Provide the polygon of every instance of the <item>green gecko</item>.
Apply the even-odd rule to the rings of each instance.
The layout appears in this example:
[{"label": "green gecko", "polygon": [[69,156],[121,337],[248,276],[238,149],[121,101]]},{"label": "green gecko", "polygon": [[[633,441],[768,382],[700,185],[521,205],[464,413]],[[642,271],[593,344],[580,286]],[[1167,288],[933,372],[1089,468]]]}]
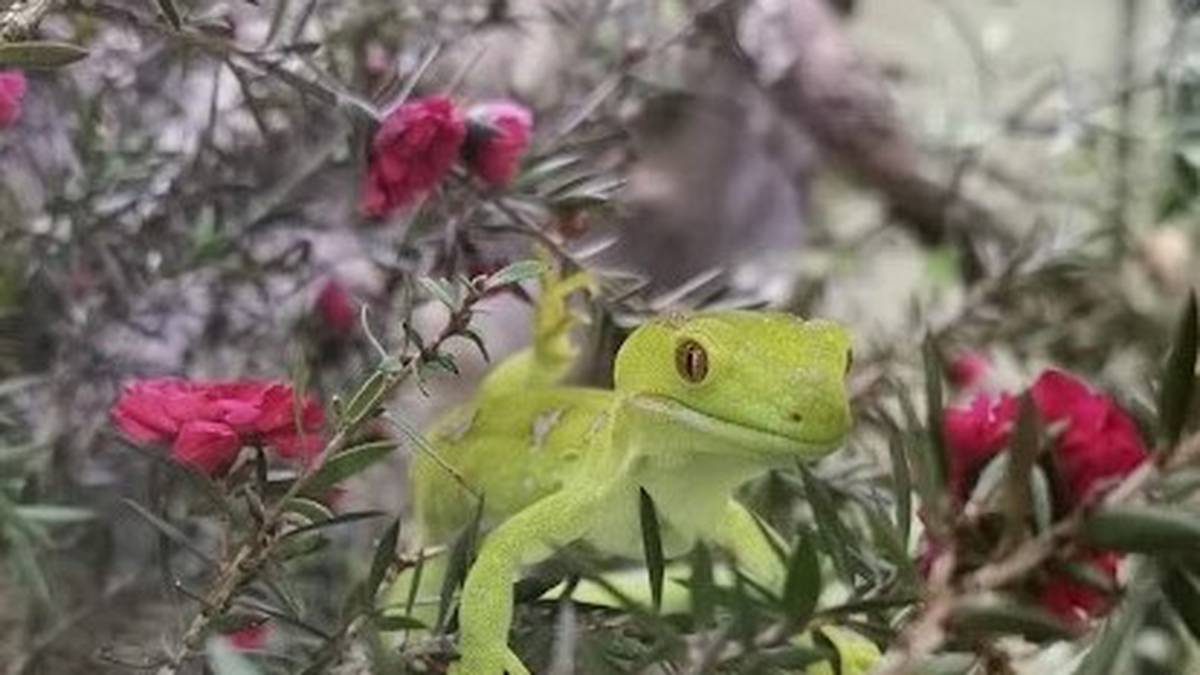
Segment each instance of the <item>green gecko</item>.
[{"label": "green gecko", "polygon": [[[445,543],[473,518],[482,494],[484,538],[465,580],[459,604],[460,658],[450,671],[462,675],[528,674],[507,643],[513,612],[512,586],[522,566],[542,560],[563,546],[582,539],[605,553],[642,559],[639,492],[645,488],[656,506],[666,556],[685,554],[701,537],[729,550],[746,573],[769,587],[780,587],[785,572],[761,525],[732,495],[740,485],[770,469],[821,457],[839,446],[852,424],[844,381],[851,362],[850,335],[836,323],[771,312],[730,311],[668,315],[644,323],[629,336],[616,356],[613,390],[560,385],[577,356],[569,335],[572,324],[565,297],[588,284],[582,274],[560,280],[548,272],[536,311],[534,346],[502,362],[485,378],[474,401],[440,419],[428,433],[433,452],[418,454],[410,471],[414,512],[423,544]],[[430,569],[419,591],[437,593],[437,572]],[[408,588],[393,587],[393,599],[406,597]]]}]

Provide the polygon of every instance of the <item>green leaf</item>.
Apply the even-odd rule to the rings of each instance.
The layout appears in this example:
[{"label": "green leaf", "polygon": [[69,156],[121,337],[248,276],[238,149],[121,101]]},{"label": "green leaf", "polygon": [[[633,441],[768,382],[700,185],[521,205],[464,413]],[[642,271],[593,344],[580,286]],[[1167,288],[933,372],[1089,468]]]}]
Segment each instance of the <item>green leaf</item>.
[{"label": "green leaf", "polygon": [[87,57],[90,53],[86,49],[72,44],[52,41],[27,41],[12,43],[0,43],[0,67],[10,67],[26,69],[51,69],[65,66]]},{"label": "green leaf", "polygon": [[374,554],[370,571],[367,578],[366,585],[368,595],[372,598],[376,594],[396,556],[396,548],[400,531],[401,522],[398,517],[390,524],[381,537]]},{"label": "green leaf", "polygon": [[166,20],[174,30],[178,31],[182,29],[182,20],[180,14],[174,4],[173,0],[156,0],[158,6],[163,15]]},{"label": "green leaf", "polygon": [[1028,523],[1033,493],[1031,481],[1040,446],[1040,428],[1038,415],[1031,393],[1025,392],[1019,399],[1018,415],[1008,453],[1009,459],[1005,476],[1005,525],[1003,540],[1007,550],[1016,545],[1028,534]]},{"label": "green leaf", "polygon": [[81,508],[51,505],[29,505],[27,506],[18,506],[14,509],[18,516],[27,520],[48,525],[71,524],[89,521],[94,519],[95,515],[92,511]]},{"label": "green leaf", "polygon": [[[831,661],[831,655],[829,651],[814,647],[805,647],[792,645],[767,654],[763,654],[756,660],[759,666],[779,669],[783,669],[787,672],[806,672],[805,669],[814,664]],[[815,672],[824,672],[819,669]]]},{"label": "green leaf", "polygon": [[820,566],[813,535],[806,528],[801,527],[788,563],[782,598],[783,611],[792,626],[799,628],[805,626],[813,615],[821,590],[822,582]]},{"label": "green leaf", "polygon": [[251,661],[232,647],[228,640],[218,637],[214,637],[207,641],[206,652],[209,666],[215,675],[259,675],[260,672]]},{"label": "green leaf", "polygon": [[441,280],[422,277],[417,281],[436,299],[452,311],[457,311],[460,307],[461,303],[460,299],[461,295],[451,283]]},{"label": "green leaf", "polygon": [[392,614],[377,614],[372,616],[372,622],[377,629],[382,632],[392,632],[412,630],[422,630],[428,627],[424,623],[419,620],[409,616]]},{"label": "green leaf", "polygon": [[455,591],[464,581],[474,557],[482,524],[484,499],[477,501],[476,511],[471,521],[466,525],[455,539],[451,548],[439,599],[438,613],[434,631],[438,635],[445,630],[449,618],[451,601]]},{"label": "green leaf", "polygon": [[947,475],[947,461],[942,432],[943,402],[942,375],[942,361],[932,334],[928,334],[922,345],[927,405],[927,430],[931,446],[933,463],[931,467],[933,477],[939,485],[944,485]]},{"label": "green leaf", "polygon": [[482,337],[474,330],[470,328],[465,328],[458,334],[471,341],[478,349],[484,361],[490,363],[491,359]]},{"label": "green leaf", "polygon": [[387,394],[390,388],[392,376],[382,370],[376,370],[359,388],[345,405],[343,417],[339,420],[341,429],[353,428],[370,416],[377,412],[383,399]]},{"label": "green leaf", "polygon": [[646,561],[653,606],[656,612],[661,606],[663,587],[665,558],[663,551],[659,524],[653,499],[643,487],[639,489],[639,512],[643,546],[643,551]]},{"label": "green leaf", "polygon": [[1158,555],[1169,552],[1193,553],[1200,550],[1200,514],[1185,511],[1177,507],[1171,509],[1148,506],[1120,506],[1105,509],[1094,514],[1085,521],[1080,534],[1085,542],[1098,548]]},{"label": "green leaf", "polygon": [[384,440],[368,442],[351,448],[327,458],[314,475],[307,479],[304,493],[311,496],[321,496],[328,490],[345,480],[364,471],[372,465],[391,454],[399,445],[396,441]]},{"label": "green leaf", "polygon": [[900,433],[898,431],[890,435],[888,446],[892,468],[893,485],[895,501],[895,519],[899,532],[899,538],[906,548],[911,535],[912,491],[911,476]]},{"label": "green leaf", "polygon": [[716,604],[713,574],[713,561],[707,545],[702,541],[697,543],[691,555],[691,573],[688,585],[692,608],[692,616],[696,625],[701,627],[711,625],[714,618],[714,612]]},{"label": "green leaf", "polygon": [[339,514],[332,518],[302,526],[288,531],[284,534],[284,538],[296,537],[308,533],[333,527],[387,515],[385,511],[369,510]]},{"label": "green leaf", "polygon": [[1177,567],[1168,572],[1164,585],[1164,596],[1171,605],[1194,639],[1200,640],[1200,584],[1184,569]]},{"label": "green leaf", "polygon": [[538,277],[544,270],[544,265],[538,260],[524,260],[512,263],[488,276],[483,285],[484,290],[492,290],[500,287]]},{"label": "green leaf", "polygon": [[288,501],[284,508],[285,511],[299,514],[305,518],[310,522],[319,522],[331,519],[335,517],[335,513],[326,505],[318,500],[302,497],[296,497]]},{"label": "green leaf", "polygon": [[842,521],[829,489],[805,467],[798,463],[797,465],[802,477],[805,493],[817,524],[817,532],[824,548],[829,554],[832,562],[839,575],[846,583],[853,585],[856,568],[861,571],[851,551],[851,535]]},{"label": "green leaf", "polygon": [[1158,410],[1161,434],[1169,449],[1178,443],[1183,431],[1194,394],[1198,335],[1197,300],[1193,290],[1189,295],[1175,332],[1175,337],[1162,375]]},{"label": "green leaf", "polygon": [[1034,641],[1075,638],[1076,634],[1073,628],[1045,610],[994,597],[984,597],[963,602],[951,615],[950,622],[956,632],[977,636],[1020,635]]},{"label": "green leaf", "polygon": [[162,534],[196,556],[203,561],[210,564],[215,564],[211,557],[197,546],[181,531],[173,525],[166,521],[131,499],[123,498],[122,502],[136,513]]}]

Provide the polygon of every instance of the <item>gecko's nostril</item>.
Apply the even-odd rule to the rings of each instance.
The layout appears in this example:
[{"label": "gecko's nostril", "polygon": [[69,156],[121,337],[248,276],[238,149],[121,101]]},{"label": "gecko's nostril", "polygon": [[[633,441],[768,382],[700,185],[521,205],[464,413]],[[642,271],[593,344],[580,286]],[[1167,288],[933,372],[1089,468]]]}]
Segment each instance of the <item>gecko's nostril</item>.
[{"label": "gecko's nostril", "polygon": [[802,414],[798,412],[791,412],[789,415],[789,419],[793,422],[797,423],[801,423],[804,419]]}]

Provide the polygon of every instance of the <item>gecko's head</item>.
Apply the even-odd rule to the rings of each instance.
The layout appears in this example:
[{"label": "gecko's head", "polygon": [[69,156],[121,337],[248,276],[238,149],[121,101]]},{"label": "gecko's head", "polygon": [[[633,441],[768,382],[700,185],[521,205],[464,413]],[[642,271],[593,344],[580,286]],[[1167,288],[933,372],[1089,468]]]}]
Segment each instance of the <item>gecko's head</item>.
[{"label": "gecko's head", "polygon": [[792,315],[768,312],[730,311],[663,317],[642,325],[628,338],[618,354],[615,369],[615,389],[644,396],[644,401],[658,402],[756,454],[818,456],[838,446],[850,428],[850,418],[845,380],[851,361],[850,337],[839,324],[822,320],[804,320]]}]

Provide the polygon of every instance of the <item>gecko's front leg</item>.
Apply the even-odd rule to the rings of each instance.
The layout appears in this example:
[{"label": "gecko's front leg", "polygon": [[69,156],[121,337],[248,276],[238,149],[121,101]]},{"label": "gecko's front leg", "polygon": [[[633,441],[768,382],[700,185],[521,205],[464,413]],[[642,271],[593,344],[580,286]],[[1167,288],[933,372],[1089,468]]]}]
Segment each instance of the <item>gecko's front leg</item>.
[{"label": "gecko's front leg", "polygon": [[768,588],[778,590],[782,588],[786,570],[767,537],[774,537],[776,545],[782,546],[783,542],[766,523],[760,524],[744,505],[730,498],[716,527],[715,538],[717,543],[735,556],[738,565],[756,581]]},{"label": "gecko's front leg", "polygon": [[591,491],[571,491],[552,494],[511,517],[488,535],[465,580],[459,611],[461,659],[451,668],[451,675],[525,675],[529,672],[508,646],[508,636],[513,614],[513,585],[522,564],[536,562],[586,534],[590,521],[590,514],[595,513],[599,494]]}]

